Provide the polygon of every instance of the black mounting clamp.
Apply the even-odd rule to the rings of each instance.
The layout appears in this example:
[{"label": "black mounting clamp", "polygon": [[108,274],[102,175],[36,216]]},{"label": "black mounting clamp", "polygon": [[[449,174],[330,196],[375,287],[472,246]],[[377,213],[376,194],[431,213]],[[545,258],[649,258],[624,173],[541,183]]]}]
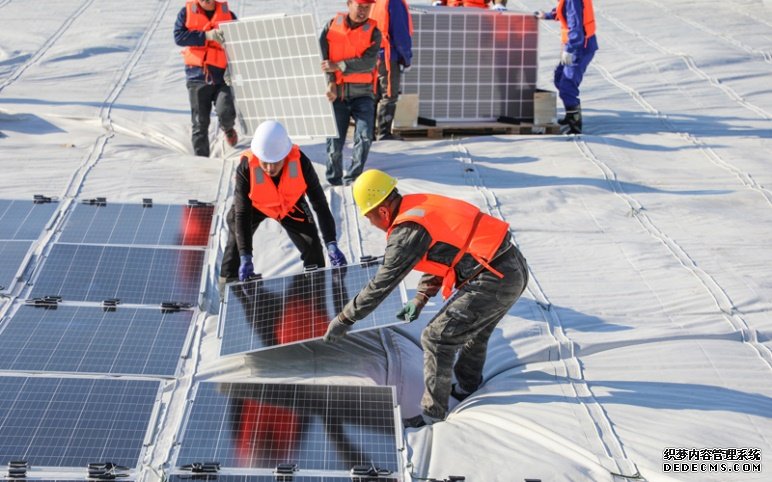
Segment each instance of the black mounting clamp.
[{"label": "black mounting clamp", "polygon": [[27,461],[22,461],[19,460],[15,461],[8,461],[8,478],[26,478],[27,472],[29,465]]},{"label": "black mounting clamp", "polygon": [[106,197],[95,197],[97,198],[84,199],[82,200],[82,204],[98,206],[98,207],[102,207],[107,205]]},{"label": "black mounting clamp", "polygon": [[207,474],[218,473],[220,470],[220,462],[195,462],[190,464],[179,467],[183,470],[187,470],[193,473],[198,474]]},{"label": "black mounting clamp", "polygon": [[184,309],[189,309],[193,307],[193,304],[189,303],[179,302],[162,302],[160,308],[162,313],[169,313],[178,312]]},{"label": "black mounting clamp", "polygon": [[112,299],[107,299],[102,301],[102,305],[103,311],[107,312],[111,312],[116,311],[117,307],[121,302],[120,299],[114,298]]},{"label": "black mounting clamp", "polygon": [[129,477],[129,468],[124,466],[120,466],[110,462],[100,462],[96,463],[88,463],[88,479],[107,480],[113,480],[117,478]]},{"label": "black mounting clamp", "polygon": [[291,475],[299,470],[298,464],[288,463],[283,463],[276,466],[274,473],[278,475]]},{"label": "black mounting clamp", "polygon": [[211,203],[205,202],[194,199],[190,199],[189,201],[188,199],[188,207],[196,208],[201,207],[211,207],[214,205]]},{"label": "black mounting clamp", "polygon": [[153,206],[153,202],[152,198],[143,198],[142,201],[142,207],[145,208],[152,208]]},{"label": "black mounting clamp", "polygon": [[378,257],[369,255],[365,255],[360,257],[360,263],[364,266],[370,266],[374,264],[376,264],[380,262],[381,257]]},{"label": "black mounting clamp", "polygon": [[50,197],[38,194],[33,195],[33,204],[42,204],[51,203],[52,201],[52,197]]},{"label": "black mounting clamp", "polygon": [[372,462],[368,465],[364,464],[359,465],[355,465],[352,467],[350,472],[352,476],[376,477],[388,475],[392,473],[390,470],[385,469],[381,469],[375,466],[374,462],[370,461]]},{"label": "black mounting clamp", "polygon": [[45,297],[33,298],[25,300],[25,305],[37,307],[42,307],[48,309],[57,309],[58,305],[62,300],[62,296],[43,296]]}]

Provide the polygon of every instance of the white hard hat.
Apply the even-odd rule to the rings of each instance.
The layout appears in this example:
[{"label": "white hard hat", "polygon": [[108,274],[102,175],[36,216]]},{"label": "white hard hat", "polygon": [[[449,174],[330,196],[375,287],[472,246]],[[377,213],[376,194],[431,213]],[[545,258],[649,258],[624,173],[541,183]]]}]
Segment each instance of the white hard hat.
[{"label": "white hard hat", "polygon": [[288,155],[292,148],[292,143],[283,125],[276,121],[272,120],[268,120],[261,123],[255,131],[251,144],[251,149],[257,158],[266,163],[273,163],[280,162]]}]

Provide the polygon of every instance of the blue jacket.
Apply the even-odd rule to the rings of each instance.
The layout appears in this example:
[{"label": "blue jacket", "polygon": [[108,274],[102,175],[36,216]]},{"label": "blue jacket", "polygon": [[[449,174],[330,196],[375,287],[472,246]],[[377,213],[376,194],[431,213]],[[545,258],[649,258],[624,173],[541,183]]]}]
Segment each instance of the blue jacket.
[{"label": "blue jacket", "polygon": [[[564,6],[565,10],[564,15],[569,27],[568,40],[565,49],[569,53],[574,54],[584,51],[594,51],[598,49],[597,41],[594,34],[588,41],[585,48],[584,20],[583,15],[584,4],[583,0],[565,0]],[[545,19],[556,20],[556,8],[553,8],[551,12],[545,14]]]},{"label": "blue jacket", "polygon": [[[388,7],[389,13],[389,32],[391,47],[391,60],[399,62],[402,66],[409,66],[412,62],[412,39],[409,31],[408,12],[402,0],[391,0]],[[382,49],[379,55],[382,61],[384,57],[384,53]]]},{"label": "blue jacket", "polygon": [[[186,26],[187,20],[186,7],[183,7],[177,17],[174,28],[174,38],[177,45],[182,47],[193,46],[201,46],[205,45],[205,33],[202,31],[188,30]],[[189,81],[204,82],[217,85],[224,84],[224,77],[225,69],[221,69],[213,66],[209,66],[209,79],[207,79],[203,70],[201,67],[191,66],[185,66],[186,78]],[[236,15],[231,11],[232,18],[236,21]]]}]

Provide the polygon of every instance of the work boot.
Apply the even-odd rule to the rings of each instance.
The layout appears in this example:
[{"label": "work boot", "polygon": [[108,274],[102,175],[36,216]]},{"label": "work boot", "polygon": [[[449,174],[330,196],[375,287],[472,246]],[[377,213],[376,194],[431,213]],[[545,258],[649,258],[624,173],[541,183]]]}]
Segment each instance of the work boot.
[{"label": "work boot", "polygon": [[232,128],[225,131],[224,132],[226,141],[228,145],[232,147],[236,145],[238,141],[238,135],[235,129],[233,128]]},{"label": "work boot", "polygon": [[564,119],[565,123],[558,122],[564,126],[563,131],[568,134],[582,134],[582,121],[581,106],[577,106],[572,108],[567,108],[566,115]]},{"label": "work boot", "polygon": [[454,383],[451,389],[451,394],[457,401],[461,402],[471,395],[471,392],[467,392],[461,388],[458,384]]}]

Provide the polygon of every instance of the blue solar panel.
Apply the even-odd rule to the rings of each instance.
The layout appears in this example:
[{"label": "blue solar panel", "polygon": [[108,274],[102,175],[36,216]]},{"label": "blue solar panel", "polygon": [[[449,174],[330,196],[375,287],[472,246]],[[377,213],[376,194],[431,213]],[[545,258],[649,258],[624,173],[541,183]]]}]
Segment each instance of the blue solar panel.
[{"label": "blue solar panel", "polygon": [[300,470],[347,471],[358,465],[370,464],[399,478],[401,462],[398,453],[394,393],[392,387],[227,383],[199,383],[176,462],[177,467],[204,461],[217,461],[223,467],[272,469],[281,464],[296,464]]},{"label": "blue solar panel", "polygon": [[[313,272],[229,285],[224,309],[221,315],[222,333],[221,356],[257,351],[318,338],[323,336],[330,320],[340,312],[349,299],[359,292],[375,274],[378,268],[378,264],[363,264],[337,268],[317,270]],[[395,316],[402,306],[401,291],[398,286],[373,313],[353,326],[352,332],[371,330],[404,323]]]},{"label": "blue solar panel", "polygon": [[6,466],[9,461],[24,460],[32,467],[85,467],[90,463],[109,461],[122,466],[137,467],[160,386],[158,381],[104,379],[0,377],[0,466]]},{"label": "blue solar panel", "polygon": [[0,291],[8,290],[19,270],[23,261],[33,242],[34,241],[0,240]]},{"label": "blue solar panel", "polygon": [[154,204],[148,208],[138,204],[108,204],[103,206],[78,204],[68,218],[58,241],[70,243],[140,245],[168,245],[207,246],[214,208],[210,206],[193,207],[189,206]]},{"label": "blue solar panel", "polygon": [[388,477],[379,477],[375,478],[371,477],[353,478],[349,476],[344,477],[338,476],[303,476],[295,475],[283,477],[280,475],[222,475],[192,474],[173,474],[168,477],[168,482],[399,482],[399,479]]},{"label": "blue solar panel", "polygon": [[45,227],[58,207],[57,203],[50,203],[36,204],[31,201],[11,200],[0,200],[0,240],[37,240]]},{"label": "blue solar panel", "polygon": [[156,304],[167,301],[181,302],[195,304],[198,300],[204,255],[204,251],[199,249],[140,248],[60,244],[56,243],[48,255],[32,289],[30,297],[62,296],[65,301],[90,301],[99,302],[103,300],[117,298],[123,303]]},{"label": "blue solar panel", "polygon": [[192,311],[163,314],[158,310],[119,307],[116,311],[104,311],[100,308],[61,306],[54,310],[25,306],[21,306],[0,331],[0,370],[27,371],[45,371],[174,376],[192,320]]}]

